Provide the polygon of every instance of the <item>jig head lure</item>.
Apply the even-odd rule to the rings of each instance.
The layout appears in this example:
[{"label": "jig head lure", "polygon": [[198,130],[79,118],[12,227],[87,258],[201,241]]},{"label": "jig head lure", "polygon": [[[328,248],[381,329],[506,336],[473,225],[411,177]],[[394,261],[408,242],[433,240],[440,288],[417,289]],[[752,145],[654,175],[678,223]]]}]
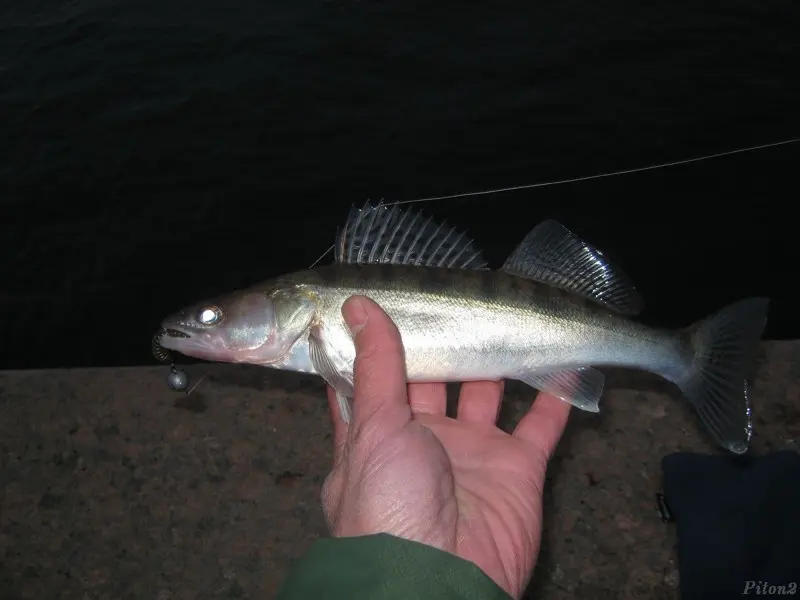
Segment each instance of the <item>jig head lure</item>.
[{"label": "jig head lure", "polygon": [[172,330],[161,329],[154,334],[151,343],[152,354],[159,362],[166,363],[170,363],[170,371],[165,379],[170,389],[180,392],[186,392],[189,386],[189,378],[187,373],[183,370],[176,367],[171,352],[162,346],[160,342],[164,335],[183,336],[186,334]]}]

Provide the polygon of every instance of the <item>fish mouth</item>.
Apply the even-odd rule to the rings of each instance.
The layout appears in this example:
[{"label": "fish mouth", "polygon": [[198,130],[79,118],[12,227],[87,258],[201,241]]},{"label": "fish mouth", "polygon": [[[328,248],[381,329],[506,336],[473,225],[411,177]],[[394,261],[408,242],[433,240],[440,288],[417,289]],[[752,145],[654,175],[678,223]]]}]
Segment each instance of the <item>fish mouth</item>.
[{"label": "fish mouth", "polygon": [[191,335],[183,331],[178,330],[173,328],[167,328],[160,331],[162,337],[166,336],[176,338],[190,338]]},{"label": "fish mouth", "polygon": [[151,342],[151,348],[153,356],[160,362],[167,363],[173,360],[171,350],[168,343],[166,345],[162,342],[168,341],[164,338],[191,338],[191,335],[178,329],[161,327],[154,335]]},{"label": "fish mouth", "polygon": [[163,339],[164,338],[191,338],[191,334],[186,331],[182,329],[178,329],[173,326],[169,327],[162,326],[154,335],[154,339],[157,338]]}]

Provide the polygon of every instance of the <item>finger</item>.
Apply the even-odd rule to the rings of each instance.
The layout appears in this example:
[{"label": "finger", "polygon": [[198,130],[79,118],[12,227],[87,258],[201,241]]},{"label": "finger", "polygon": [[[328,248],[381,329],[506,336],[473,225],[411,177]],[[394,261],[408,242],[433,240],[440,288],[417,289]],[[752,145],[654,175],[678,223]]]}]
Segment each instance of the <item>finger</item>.
[{"label": "finger", "polygon": [[341,417],[338,403],[335,392],[331,386],[326,386],[327,395],[331,418],[333,423],[334,431],[334,465],[340,464],[343,455],[344,447],[347,437],[347,425]]},{"label": "finger", "polygon": [[494,424],[497,420],[502,400],[504,387],[504,380],[498,381],[477,381],[464,383],[461,387],[457,412],[457,418],[468,422]]},{"label": "finger", "polygon": [[408,403],[404,351],[399,331],[385,312],[374,301],[362,296],[353,296],[345,302],[342,309],[343,317],[353,333],[356,352],[354,367],[354,398],[351,430],[360,430],[366,421],[377,418],[383,432],[403,426],[411,419],[411,412]]},{"label": "finger", "polygon": [[415,384],[409,384],[407,390],[410,408],[413,415],[420,415],[422,414],[442,416],[446,414],[447,396],[446,383],[417,383]]},{"label": "finger", "polygon": [[513,435],[537,446],[546,458],[551,457],[562,435],[567,423],[571,405],[555,396],[542,392],[538,395],[529,411],[521,419],[514,431]]}]

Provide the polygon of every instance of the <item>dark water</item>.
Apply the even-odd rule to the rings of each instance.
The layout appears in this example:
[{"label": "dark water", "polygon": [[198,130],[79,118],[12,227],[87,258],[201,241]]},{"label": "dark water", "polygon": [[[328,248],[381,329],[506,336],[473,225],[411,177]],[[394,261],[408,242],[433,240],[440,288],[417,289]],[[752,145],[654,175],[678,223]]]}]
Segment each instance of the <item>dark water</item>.
[{"label": "dark water", "polygon": [[[0,146],[2,367],[150,364],[149,339],[160,318],[184,303],[310,264],[326,248],[350,205],[369,198],[410,199],[612,171],[795,137],[800,134],[800,9],[794,0],[691,2],[515,2],[511,3],[316,1],[218,3],[141,0],[66,2],[3,2],[0,15]],[[767,337],[800,337],[795,289],[799,144],[662,170],[521,192],[429,203],[426,209],[470,230],[496,265],[537,220],[555,216],[611,254],[641,287],[649,303],[646,320],[664,326],[684,325],[741,296],[766,293],[774,299]]]}]

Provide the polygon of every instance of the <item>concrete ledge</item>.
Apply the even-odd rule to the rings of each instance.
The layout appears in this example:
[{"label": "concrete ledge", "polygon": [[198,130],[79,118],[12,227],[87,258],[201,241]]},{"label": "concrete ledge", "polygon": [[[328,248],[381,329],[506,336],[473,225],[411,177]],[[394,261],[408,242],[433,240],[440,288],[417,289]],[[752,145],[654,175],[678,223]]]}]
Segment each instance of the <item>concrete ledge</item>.
[{"label": "concrete ledge", "polygon": [[[0,587],[3,598],[122,599],[271,598],[288,569],[313,539],[326,533],[317,497],[331,460],[331,434],[322,384],[315,378],[231,365],[192,365],[190,375],[210,374],[189,398],[166,389],[164,367],[0,372],[0,485]],[[575,412],[552,466],[546,501],[546,530],[540,562],[528,595],[533,598],[677,598],[673,526],[660,523],[654,497],[661,484],[661,457],[676,450],[717,452],[676,390],[646,374],[611,372],[600,415]],[[800,342],[768,342],[763,347],[753,391],[756,431],[754,452],[794,448],[800,435],[797,376],[800,372]],[[532,392],[511,382],[500,423],[510,428],[529,404]]]}]

